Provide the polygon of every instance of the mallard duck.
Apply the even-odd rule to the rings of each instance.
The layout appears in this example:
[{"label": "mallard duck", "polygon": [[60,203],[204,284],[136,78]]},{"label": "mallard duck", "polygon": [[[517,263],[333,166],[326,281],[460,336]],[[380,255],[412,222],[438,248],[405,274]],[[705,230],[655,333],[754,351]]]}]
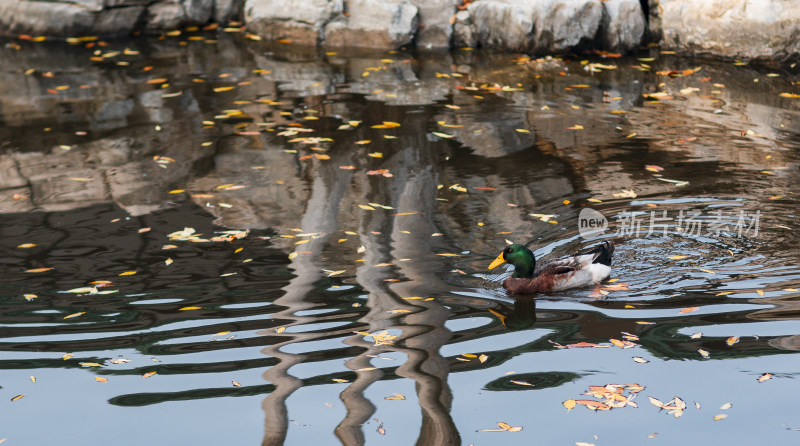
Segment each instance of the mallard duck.
[{"label": "mallard duck", "polygon": [[508,245],[488,267],[492,269],[504,263],[509,263],[515,267],[513,275],[504,280],[503,287],[511,294],[522,295],[526,294],[545,293],[598,284],[610,275],[612,257],[614,250],[614,241],[606,241],[601,245],[589,252],[537,263],[534,254],[525,246],[518,244]]}]

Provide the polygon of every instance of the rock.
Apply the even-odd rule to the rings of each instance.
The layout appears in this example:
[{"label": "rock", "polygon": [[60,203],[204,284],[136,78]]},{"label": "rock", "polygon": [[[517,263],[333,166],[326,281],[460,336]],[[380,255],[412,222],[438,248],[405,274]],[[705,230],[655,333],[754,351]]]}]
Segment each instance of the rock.
[{"label": "rock", "polygon": [[424,49],[445,49],[450,47],[453,30],[453,26],[451,22],[456,11],[456,6],[461,2],[457,0],[410,0],[412,4],[418,8],[420,25],[416,38],[416,47]]},{"label": "rock", "polygon": [[186,0],[174,1],[163,1],[155,3],[148,7],[146,21],[146,29],[153,31],[174,29],[188,25],[196,25],[208,22],[212,16],[214,8],[214,0]]},{"label": "rock", "polygon": [[145,5],[134,4],[107,9],[99,8],[100,4],[96,2],[92,2],[85,5],[44,1],[34,1],[0,0],[0,35],[9,36],[16,36],[22,34],[54,36],[109,35],[119,36],[128,35],[137,25],[145,10]]},{"label": "rock", "polygon": [[659,0],[659,14],[661,21],[663,38],[661,42],[663,47],[687,52],[698,55],[708,55],[726,58],[751,59],[785,59],[800,54],[800,0],[712,0],[701,2],[686,0]]},{"label": "rock", "polygon": [[239,20],[244,4],[244,0],[216,0],[214,7],[213,20],[218,23],[224,24],[233,20]]},{"label": "rock", "polygon": [[418,8],[406,0],[352,0],[347,3],[349,16],[330,23],[325,28],[325,36],[324,45],[334,47],[355,47],[389,49],[401,47],[412,42],[417,30],[418,18]]},{"label": "rock", "polygon": [[342,0],[301,0],[290,2],[283,0],[245,0],[244,9],[244,19],[248,29],[252,32],[273,41],[285,39],[297,44],[310,45],[316,45],[322,37],[322,32],[326,24],[343,11]]},{"label": "rock", "polygon": [[473,32],[471,17],[468,10],[460,10],[455,15],[455,21],[453,25],[452,46],[455,48],[473,47],[477,45],[477,39]]},{"label": "rock", "polygon": [[603,9],[603,14],[600,28],[599,41],[603,49],[613,51],[626,52],[636,49],[642,41],[646,27],[646,21],[639,0],[607,0],[602,3]]},{"label": "rock", "polygon": [[472,31],[479,45],[505,50],[538,53],[562,52],[593,41],[598,31],[603,14],[603,8],[600,0],[524,0],[520,1],[502,0],[477,0],[468,6]]}]

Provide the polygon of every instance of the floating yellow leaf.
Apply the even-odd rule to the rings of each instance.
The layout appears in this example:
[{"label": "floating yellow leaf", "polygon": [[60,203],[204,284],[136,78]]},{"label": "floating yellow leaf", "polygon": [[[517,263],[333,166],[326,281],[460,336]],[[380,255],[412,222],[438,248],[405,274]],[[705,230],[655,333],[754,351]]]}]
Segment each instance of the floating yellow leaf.
[{"label": "floating yellow leaf", "polygon": [[703,349],[697,349],[698,353],[705,358],[707,358],[710,356],[709,352]]},{"label": "floating yellow leaf", "polygon": [[735,336],[730,336],[732,337],[728,337],[726,340],[727,345],[732,346],[737,343],[739,342],[739,337]]},{"label": "floating yellow leaf", "polygon": [[649,361],[641,357],[635,356],[634,355],[633,359],[635,362],[640,363],[648,363]]},{"label": "floating yellow leaf", "polygon": [[453,138],[456,136],[454,135],[438,132],[432,132],[435,136],[439,136],[437,137],[448,139]]},{"label": "floating yellow leaf", "polygon": [[800,94],[797,94],[784,92],[779,94],[780,97],[791,98],[800,98]]},{"label": "floating yellow leaf", "polygon": [[344,379],[335,378],[331,380],[339,383],[345,383],[349,382],[348,380]]},{"label": "floating yellow leaf", "polygon": [[26,396],[26,394],[21,394],[16,396],[15,396],[9,401],[13,402],[18,400]]},{"label": "floating yellow leaf", "polygon": [[241,384],[238,382],[234,380],[232,380],[232,385],[236,387],[241,387]]},{"label": "floating yellow leaf", "polygon": [[391,395],[384,398],[384,399],[389,400],[404,400],[406,399],[404,395],[396,393],[395,393]]},{"label": "floating yellow leaf", "polygon": [[687,307],[680,310],[680,313],[688,313],[693,312],[699,310],[699,307]]},{"label": "floating yellow leaf", "polygon": [[568,399],[562,403],[569,411],[575,407],[576,407],[576,401],[573,399]]},{"label": "floating yellow leaf", "polygon": [[763,374],[757,378],[757,381],[760,383],[770,379],[774,376],[773,375],[772,373],[765,373]]},{"label": "floating yellow leaf", "polygon": [[127,272],[120,273],[119,276],[125,276],[134,275],[138,272],[136,271],[125,271]]},{"label": "floating yellow leaf", "polygon": [[82,315],[86,313],[87,312],[77,312],[79,313],[74,313],[64,317],[63,319],[67,319],[77,317]]},{"label": "floating yellow leaf", "polygon": [[73,357],[74,355],[70,353],[67,353],[62,356],[63,361],[64,360],[67,360]]},{"label": "floating yellow leaf", "polygon": [[95,377],[94,379],[98,382],[104,383],[108,382],[108,379],[103,377]]},{"label": "floating yellow leaf", "polygon": [[53,269],[52,267],[48,267],[46,268],[39,268],[29,269],[24,272],[28,273],[38,273],[48,271]]},{"label": "floating yellow leaf", "polygon": [[212,90],[215,92],[224,92],[229,91],[235,88],[235,86],[225,86],[221,87],[217,87]]},{"label": "floating yellow leaf", "polygon": [[763,290],[759,289],[757,289],[756,291],[762,298],[764,295],[764,294]]},{"label": "floating yellow leaf", "polygon": [[31,248],[37,246],[37,244],[33,243],[23,243],[25,244],[18,245],[17,248],[23,248],[23,249],[27,248]]},{"label": "floating yellow leaf", "polygon": [[361,140],[359,141],[358,141],[354,144],[363,145],[368,144],[372,141],[370,140]]},{"label": "floating yellow leaf", "polygon": [[87,367],[102,367],[102,364],[93,362],[81,362],[80,365]]},{"label": "floating yellow leaf", "polygon": [[148,378],[156,374],[158,372],[156,371],[149,371],[151,372],[147,372],[142,375],[142,378]]},{"label": "floating yellow leaf", "polygon": [[714,421],[718,421],[726,418],[727,416],[727,414],[718,414],[713,417]]},{"label": "floating yellow leaf", "polygon": [[197,310],[202,309],[202,307],[196,306],[186,306],[188,307],[183,307],[177,310],[180,311]]}]

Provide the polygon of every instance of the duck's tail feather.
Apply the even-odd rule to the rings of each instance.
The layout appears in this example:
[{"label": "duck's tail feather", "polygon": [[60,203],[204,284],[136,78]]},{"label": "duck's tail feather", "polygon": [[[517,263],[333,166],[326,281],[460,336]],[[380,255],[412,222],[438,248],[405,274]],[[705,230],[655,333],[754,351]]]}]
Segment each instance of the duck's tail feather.
[{"label": "duck's tail feather", "polygon": [[597,255],[596,256],[592,263],[597,263],[609,266],[611,266],[612,258],[615,246],[613,241],[609,240],[599,246],[594,250],[589,252]]}]

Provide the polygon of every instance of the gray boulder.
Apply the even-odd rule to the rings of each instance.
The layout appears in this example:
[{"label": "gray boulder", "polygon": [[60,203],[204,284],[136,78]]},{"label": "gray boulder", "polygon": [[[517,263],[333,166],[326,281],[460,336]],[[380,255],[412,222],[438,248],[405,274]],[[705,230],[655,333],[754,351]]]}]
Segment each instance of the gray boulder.
[{"label": "gray boulder", "polygon": [[298,44],[315,45],[319,43],[324,28],[327,23],[343,12],[343,5],[341,0],[299,0],[290,2],[283,0],[245,0],[244,9],[244,19],[250,31],[273,41],[286,39]]},{"label": "gray boulder", "polygon": [[119,7],[105,9],[100,1],[86,1],[81,4],[38,1],[0,0],[0,35],[13,36],[24,34],[52,36],[109,35],[127,35],[136,27],[145,10],[145,5],[131,3],[121,3]]},{"label": "gray boulder", "polygon": [[598,33],[603,15],[603,8],[600,0],[479,0],[470,4],[468,8],[471,31],[479,45],[513,51],[521,51],[539,53],[564,51],[593,41]]},{"label": "gray boulder", "polygon": [[603,4],[603,13],[600,30],[599,41],[603,49],[614,51],[627,52],[635,49],[641,44],[646,28],[646,20],[639,0],[606,0]]},{"label": "gray boulder", "polygon": [[699,55],[709,55],[727,58],[752,59],[785,59],[791,56],[800,54],[800,0],[734,0],[701,2],[688,0],[660,0],[658,11],[660,17],[663,36],[662,46]]},{"label": "gray boulder", "polygon": [[410,0],[412,4],[418,8],[419,12],[419,29],[416,38],[416,44],[418,48],[427,49],[445,49],[450,47],[453,30],[453,26],[451,22],[456,11],[456,6],[461,2],[458,0]]},{"label": "gray boulder", "polygon": [[325,36],[324,45],[334,47],[355,47],[388,49],[400,47],[411,43],[416,35],[418,22],[418,8],[406,0],[352,0],[347,2],[348,13],[346,17],[330,23],[325,27]]}]

